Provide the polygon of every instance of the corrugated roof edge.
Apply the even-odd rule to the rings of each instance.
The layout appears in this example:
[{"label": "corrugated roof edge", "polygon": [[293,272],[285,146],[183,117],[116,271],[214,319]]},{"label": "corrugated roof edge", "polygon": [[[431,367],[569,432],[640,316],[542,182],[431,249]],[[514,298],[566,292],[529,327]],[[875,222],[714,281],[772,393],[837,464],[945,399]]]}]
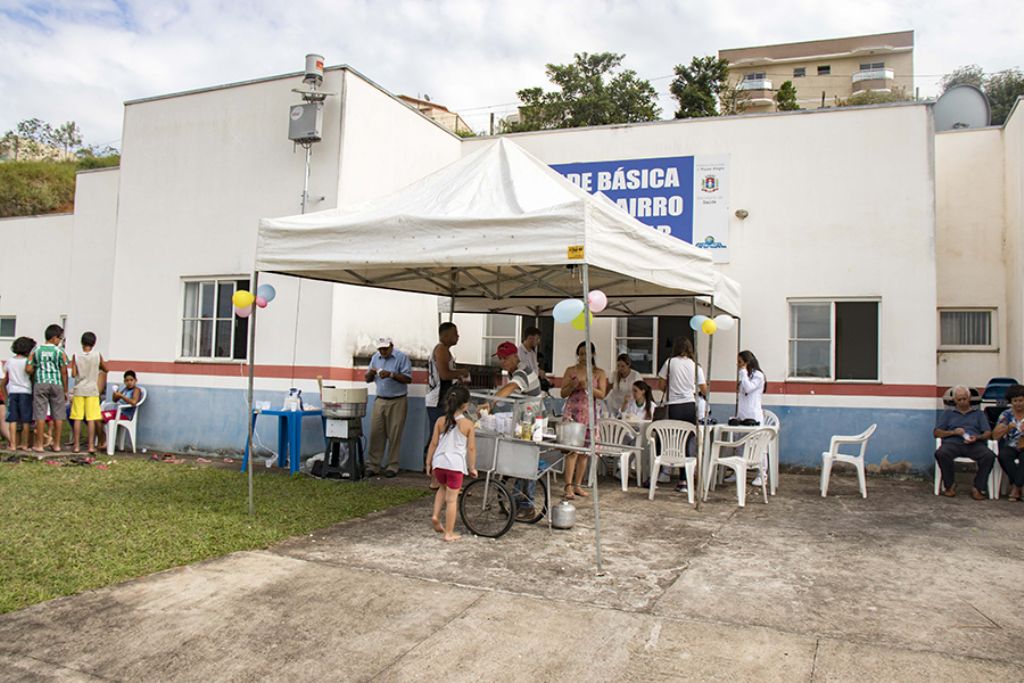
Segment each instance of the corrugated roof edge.
[{"label": "corrugated roof edge", "polygon": [[[289,73],[194,89],[124,101],[124,107],[161,100],[193,95],[262,83],[299,77],[303,75],[303,70]],[[400,104],[441,130],[458,139],[462,138],[402,100],[396,95],[349,65],[344,64],[325,67],[324,71],[348,71]]]}]

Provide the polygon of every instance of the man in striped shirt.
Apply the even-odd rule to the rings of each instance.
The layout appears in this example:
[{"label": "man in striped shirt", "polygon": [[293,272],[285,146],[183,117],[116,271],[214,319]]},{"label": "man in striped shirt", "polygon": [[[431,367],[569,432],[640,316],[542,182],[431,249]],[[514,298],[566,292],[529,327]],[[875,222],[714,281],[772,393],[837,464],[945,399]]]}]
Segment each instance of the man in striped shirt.
[{"label": "man in striped shirt", "polygon": [[46,327],[45,334],[47,342],[36,347],[30,355],[26,364],[26,371],[33,379],[33,412],[36,423],[36,445],[33,450],[37,452],[43,452],[44,435],[48,410],[55,424],[55,438],[51,447],[54,452],[60,452],[60,443],[63,425],[66,415],[66,405],[68,386],[67,357],[60,345],[64,335],[63,328],[54,324]]}]

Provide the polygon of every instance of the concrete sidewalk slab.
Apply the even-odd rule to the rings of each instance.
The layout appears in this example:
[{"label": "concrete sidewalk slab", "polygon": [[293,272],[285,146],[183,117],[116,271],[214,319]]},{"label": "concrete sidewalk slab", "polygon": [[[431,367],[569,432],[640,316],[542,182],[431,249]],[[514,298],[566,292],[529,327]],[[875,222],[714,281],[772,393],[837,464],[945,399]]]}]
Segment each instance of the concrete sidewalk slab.
[{"label": "concrete sidewalk slab", "polygon": [[593,572],[593,512],[588,500],[578,505],[579,523],[569,532],[518,524],[503,538],[442,543],[430,527],[428,499],[288,541],[265,551],[239,553],[0,616],[0,681],[288,680],[403,681],[433,680],[556,681],[577,677],[601,681],[1024,681],[1018,642],[1022,629],[1024,504],[935,498],[926,483],[870,480],[868,500],[859,498],[852,482],[832,482],[837,495],[820,499],[816,477],[788,475],[778,496],[737,509],[731,487],[717,491],[699,514],[668,490],[649,502],[644,491],[601,489],[605,573]]}]

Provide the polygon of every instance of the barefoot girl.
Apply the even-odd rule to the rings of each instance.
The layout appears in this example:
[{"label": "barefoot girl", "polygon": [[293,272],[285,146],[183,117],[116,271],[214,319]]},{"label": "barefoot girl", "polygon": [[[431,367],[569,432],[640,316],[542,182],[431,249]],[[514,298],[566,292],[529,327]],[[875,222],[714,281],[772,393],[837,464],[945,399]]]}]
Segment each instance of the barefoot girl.
[{"label": "barefoot girl", "polygon": [[[461,537],[454,533],[457,503],[464,475],[468,473],[475,478],[478,474],[476,468],[475,430],[473,422],[464,416],[470,400],[469,391],[463,386],[454,384],[445,397],[445,414],[435,422],[427,456],[427,473],[434,475],[439,484],[434,501],[432,520],[435,531],[444,534],[443,541],[455,541]],[[444,526],[440,520],[443,505],[445,510]]]}]

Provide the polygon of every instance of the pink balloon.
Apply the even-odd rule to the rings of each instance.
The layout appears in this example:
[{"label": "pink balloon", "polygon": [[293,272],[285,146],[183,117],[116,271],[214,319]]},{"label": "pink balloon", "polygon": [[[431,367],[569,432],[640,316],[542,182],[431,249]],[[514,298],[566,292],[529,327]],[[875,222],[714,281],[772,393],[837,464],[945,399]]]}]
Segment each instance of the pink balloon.
[{"label": "pink balloon", "polygon": [[257,296],[255,299],[255,304],[260,308],[265,308],[268,303],[265,298],[261,296]]},{"label": "pink balloon", "polygon": [[244,308],[235,307],[234,311],[237,316],[241,318],[245,318],[249,317],[252,311],[252,306],[248,306]]},{"label": "pink balloon", "polygon": [[588,302],[592,313],[599,313],[605,309],[608,303],[606,295],[601,290],[592,290],[588,296]]}]

